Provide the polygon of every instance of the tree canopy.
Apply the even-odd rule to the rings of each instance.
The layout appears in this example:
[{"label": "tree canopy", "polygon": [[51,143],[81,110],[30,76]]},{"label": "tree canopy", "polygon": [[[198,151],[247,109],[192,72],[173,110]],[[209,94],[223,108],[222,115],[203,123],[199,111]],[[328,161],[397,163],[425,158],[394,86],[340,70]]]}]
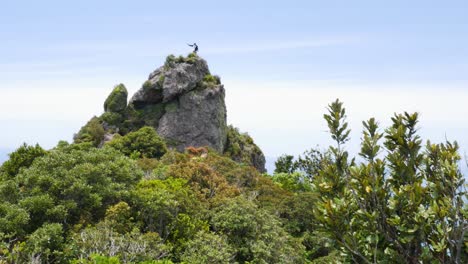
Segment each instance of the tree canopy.
[{"label": "tree canopy", "polygon": [[[277,160],[273,175],[262,174],[246,162],[231,155],[244,156],[241,146],[225,157],[210,149],[190,147],[183,153],[170,149],[152,127],[145,127],[102,144],[101,124],[96,119],[84,127],[72,145],[62,141],[53,149],[45,150],[39,146],[21,145],[0,168],[0,263],[304,263],[468,263],[467,220],[468,214],[465,179],[460,170],[462,160],[457,142],[424,143],[418,132],[419,115],[415,113],[397,114],[391,118],[391,126],[383,129],[374,118],[364,121],[360,151],[354,155],[347,150],[350,132],[343,103],[337,100],[329,105],[324,118],[334,144],[326,148],[310,148],[297,157],[285,154]],[[250,138],[244,134],[242,140],[231,140],[231,147],[246,141]]]}]

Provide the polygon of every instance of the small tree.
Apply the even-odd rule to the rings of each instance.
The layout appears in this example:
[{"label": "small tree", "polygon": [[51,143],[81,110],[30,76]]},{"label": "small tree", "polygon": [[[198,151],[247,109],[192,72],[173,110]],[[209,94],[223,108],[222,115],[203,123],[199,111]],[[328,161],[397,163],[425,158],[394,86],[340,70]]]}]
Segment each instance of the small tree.
[{"label": "small tree", "polygon": [[[393,124],[382,134],[378,132],[378,124],[373,118],[363,123],[364,127],[360,155],[364,161],[358,165],[346,162],[346,155],[341,148],[348,135],[344,120],[344,111],[339,103],[335,102],[329,108],[329,114],[325,116],[333,138],[338,143],[336,148],[330,147],[335,162],[326,167],[314,181],[314,186],[322,198],[316,205],[315,215],[320,229],[337,242],[343,252],[354,262],[365,263],[418,263],[422,262],[461,263],[466,256],[463,247],[464,238],[468,226],[463,211],[466,193],[463,189],[464,180],[458,168],[459,156],[457,142],[447,142],[439,144],[428,143],[423,151],[422,141],[417,133],[418,114],[406,113],[392,117]],[[382,148],[378,142],[385,137],[386,156],[381,154]]]},{"label": "small tree", "polygon": [[105,132],[105,131],[101,123],[101,120],[97,117],[93,117],[86,125],[82,127],[78,133],[74,135],[74,142],[77,143],[81,143],[90,142],[96,147],[100,145],[104,138]]},{"label": "small tree", "polygon": [[133,132],[131,132],[124,136],[115,138],[111,141],[107,143],[107,146],[118,150],[124,154],[128,156],[136,157],[155,158],[159,158],[163,156],[167,151],[167,147],[165,142],[157,133],[154,128],[147,126]]},{"label": "small tree", "polygon": [[285,155],[280,156],[275,163],[275,173],[293,173],[295,170],[295,166],[294,157],[295,156],[283,154]]}]

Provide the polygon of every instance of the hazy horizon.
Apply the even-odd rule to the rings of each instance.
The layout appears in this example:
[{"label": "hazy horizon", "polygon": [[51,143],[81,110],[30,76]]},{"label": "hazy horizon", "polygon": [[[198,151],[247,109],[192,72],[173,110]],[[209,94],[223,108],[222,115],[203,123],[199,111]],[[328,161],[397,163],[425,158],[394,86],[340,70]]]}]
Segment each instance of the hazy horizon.
[{"label": "hazy horizon", "polygon": [[337,98],[344,102],[352,131],[348,149],[355,154],[359,148],[361,121],[375,116],[385,129],[394,113],[421,112],[419,127],[423,138],[435,141],[456,140],[461,144],[461,154],[468,151],[467,129],[468,71],[468,3],[461,1],[437,2],[423,1],[380,3],[361,1],[350,3],[339,1],[298,1],[283,3],[240,1],[233,3],[209,1],[185,1],[171,2],[81,1],[77,3],[65,3],[61,1],[17,1],[3,4],[0,14],[2,46],[0,50],[0,90],[1,96],[0,115],[3,131],[0,141],[0,149],[14,150],[24,142],[51,148],[60,140],[69,140],[92,116],[101,114],[104,100],[116,84],[124,83],[132,95],[147,78],[148,74],[163,63],[168,54],[188,54],[191,49],[186,43],[198,42],[200,55],[207,60],[212,73],[219,75],[225,85],[228,122],[251,135],[268,157],[276,157],[284,153],[297,154],[318,145],[324,149],[330,142],[322,116],[328,103]]}]

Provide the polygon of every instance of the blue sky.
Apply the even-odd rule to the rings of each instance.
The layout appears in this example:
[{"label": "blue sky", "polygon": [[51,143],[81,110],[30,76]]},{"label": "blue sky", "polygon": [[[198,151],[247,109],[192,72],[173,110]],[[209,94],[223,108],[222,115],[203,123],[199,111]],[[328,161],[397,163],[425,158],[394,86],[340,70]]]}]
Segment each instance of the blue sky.
[{"label": "blue sky", "polygon": [[131,94],[138,89],[152,70],[161,65],[168,54],[187,54],[190,50],[185,43],[197,42],[213,73],[220,75],[227,91],[228,121],[250,133],[268,156],[277,156],[283,153],[297,154],[311,147],[330,144],[322,116],[328,103],[338,97],[346,104],[353,133],[349,148],[356,151],[359,141],[360,121],[374,115],[385,126],[394,112],[421,111],[421,134],[438,142],[446,138],[459,140],[463,152],[468,150],[468,105],[468,3],[464,1],[146,1],[3,1],[0,5],[0,123],[2,127],[0,149],[13,149],[23,142],[40,144],[48,148],[53,147],[59,139],[71,140],[73,134],[92,116],[102,113],[102,103],[115,84],[125,83]]}]

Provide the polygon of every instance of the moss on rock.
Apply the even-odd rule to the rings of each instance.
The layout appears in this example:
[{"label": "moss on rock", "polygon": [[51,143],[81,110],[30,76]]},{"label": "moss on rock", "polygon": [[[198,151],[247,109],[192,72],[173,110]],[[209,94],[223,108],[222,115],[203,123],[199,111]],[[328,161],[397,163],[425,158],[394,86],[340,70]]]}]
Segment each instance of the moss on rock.
[{"label": "moss on rock", "polygon": [[120,85],[115,86],[113,90],[106,100],[104,104],[104,108],[105,112],[109,112],[122,113],[124,112],[127,106],[127,102],[128,92],[126,88],[123,84],[118,84]]}]

